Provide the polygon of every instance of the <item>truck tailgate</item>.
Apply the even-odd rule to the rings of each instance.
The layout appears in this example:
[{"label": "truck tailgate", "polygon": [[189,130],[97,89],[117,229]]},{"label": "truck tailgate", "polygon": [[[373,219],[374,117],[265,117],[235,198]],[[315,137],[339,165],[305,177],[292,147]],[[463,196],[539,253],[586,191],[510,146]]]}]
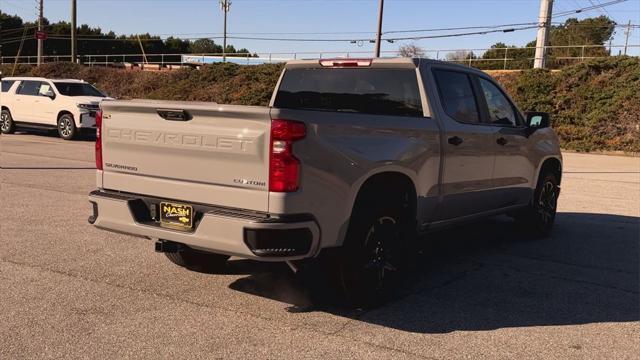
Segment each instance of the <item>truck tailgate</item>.
[{"label": "truck tailgate", "polygon": [[[153,101],[107,101],[102,103],[103,116],[102,135],[103,162],[102,183],[105,189],[146,195],[181,201],[266,212],[268,208],[269,150],[269,140],[271,123],[270,108],[200,103]],[[184,114],[185,120],[179,119]]]}]

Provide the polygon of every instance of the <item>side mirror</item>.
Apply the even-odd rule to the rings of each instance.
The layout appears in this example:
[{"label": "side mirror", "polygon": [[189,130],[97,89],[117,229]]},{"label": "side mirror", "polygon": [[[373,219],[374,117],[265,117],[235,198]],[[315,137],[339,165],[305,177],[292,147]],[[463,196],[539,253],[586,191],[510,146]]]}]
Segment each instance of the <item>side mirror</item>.
[{"label": "side mirror", "polygon": [[55,93],[51,92],[49,92],[44,96],[46,96],[52,100],[54,100],[56,97]]},{"label": "side mirror", "polygon": [[550,117],[548,113],[542,112],[526,112],[526,126],[531,129],[536,129],[545,128],[550,126]]}]

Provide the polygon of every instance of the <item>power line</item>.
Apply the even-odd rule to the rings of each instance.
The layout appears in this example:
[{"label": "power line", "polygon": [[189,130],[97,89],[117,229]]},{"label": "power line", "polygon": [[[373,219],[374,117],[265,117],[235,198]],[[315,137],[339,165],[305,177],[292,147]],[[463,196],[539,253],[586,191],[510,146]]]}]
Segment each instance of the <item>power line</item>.
[{"label": "power line", "polygon": [[[613,17],[606,8],[607,7],[602,7],[600,11],[602,11],[602,13],[610,18],[615,21],[615,20]],[[602,5],[599,0],[595,0],[595,2],[594,4],[594,0],[589,0],[590,3],[594,5]]]},{"label": "power line", "polygon": [[[411,36],[401,37],[391,37],[383,38],[383,40],[389,41],[412,40],[455,37],[478,35],[501,32],[505,33],[535,28],[538,25],[515,28],[501,29],[480,31],[448,34]],[[270,41],[301,42],[339,42],[370,41],[374,38],[359,38],[355,39],[351,38],[290,38],[258,37],[236,36],[228,36],[229,39],[244,40]],[[132,39],[104,38],[80,38],[77,40],[92,41],[132,41]],[[182,38],[184,40],[213,39],[221,39],[221,36],[212,36],[214,37]],[[51,36],[50,39],[68,39],[68,36]],[[141,39],[141,41],[165,41],[162,39]]]},{"label": "power line", "polygon": [[592,10],[603,8],[628,1],[629,0],[614,0],[604,3],[600,3],[599,5],[595,5],[572,10],[568,11],[560,12],[552,16],[553,18],[558,17],[570,15]]},{"label": "power line", "polygon": [[26,26],[26,25],[24,26],[0,30],[0,34],[2,33],[6,33],[15,32],[19,33],[19,32],[24,30],[24,28],[30,29],[33,28],[37,28],[37,25],[32,25]]},{"label": "power line", "polygon": [[[387,37],[382,40],[389,41],[418,40],[427,39],[457,37],[477,35],[482,35],[501,32],[506,33],[537,28],[537,26],[531,25],[531,26],[472,32],[423,36]],[[368,42],[374,39],[372,38],[289,38],[255,37],[240,36],[228,36],[228,39],[243,40],[268,41],[297,42]],[[107,37],[107,35],[84,35],[76,40],[81,41],[108,41],[137,42],[137,39],[132,37]],[[216,40],[223,39],[223,36],[206,36],[204,37],[194,37],[178,38],[181,40],[196,40],[205,39]],[[50,35],[47,39],[56,40],[69,40],[72,38],[68,35]],[[14,43],[20,41],[21,37],[5,38],[0,43],[5,44]],[[140,41],[145,42],[163,42],[167,39],[157,38],[141,38]],[[625,28],[640,28],[640,25],[613,25],[616,27]],[[605,25],[600,26],[591,26],[594,27],[609,27]],[[573,24],[570,26],[575,26],[580,24]]]},{"label": "power line", "polygon": [[[384,31],[383,34],[417,33],[422,32],[446,31],[463,30],[488,29],[496,29],[506,27],[536,25],[536,22],[528,22],[526,23],[516,23],[489,25],[467,26],[440,28],[414,29],[394,30]],[[375,31],[343,31],[321,32],[293,32],[231,32],[227,35],[322,35],[338,35],[343,34],[347,35],[354,34],[375,34]],[[147,34],[151,36],[166,37],[175,37],[195,35],[207,35],[199,38],[205,38],[214,36],[223,35],[223,33],[216,33],[203,32],[199,33],[169,33]],[[22,31],[24,27],[34,28],[38,25],[26,25],[22,26],[0,30],[0,33]],[[607,25],[581,24],[575,23],[570,26],[589,27],[610,27]],[[82,37],[106,37],[112,35],[104,34],[83,34]],[[627,24],[616,24],[612,25],[616,27],[626,28]],[[47,25],[43,25],[44,28],[50,28],[56,26],[54,23]],[[554,25],[565,25],[565,22],[550,22]],[[131,36],[129,35],[113,35],[116,36]],[[636,27],[640,25],[632,25],[632,27]],[[195,37],[188,37],[192,39]]]}]

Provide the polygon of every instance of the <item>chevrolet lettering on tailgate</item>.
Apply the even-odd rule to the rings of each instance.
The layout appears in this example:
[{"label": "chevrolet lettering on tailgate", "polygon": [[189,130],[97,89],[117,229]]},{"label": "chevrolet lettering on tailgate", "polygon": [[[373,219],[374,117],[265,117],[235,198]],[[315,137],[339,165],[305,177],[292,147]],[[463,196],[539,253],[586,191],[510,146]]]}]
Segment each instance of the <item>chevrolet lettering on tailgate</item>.
[{"label": "chevrolet lettering on tailgate", "polygon": [[183,134],[155,131],[109,128],[106,132],[106,140],[123,143],[136,143],[144,145],[151,145],[171,147],[199,147],[206,149],[239,152],[246,152],[255,148],[255,138],[243,138],[215,135]]}]

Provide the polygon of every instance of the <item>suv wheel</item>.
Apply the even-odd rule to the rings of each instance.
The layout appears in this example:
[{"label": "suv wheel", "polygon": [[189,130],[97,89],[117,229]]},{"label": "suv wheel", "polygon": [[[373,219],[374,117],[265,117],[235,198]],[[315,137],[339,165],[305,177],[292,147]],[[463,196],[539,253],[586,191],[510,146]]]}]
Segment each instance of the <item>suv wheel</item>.
[{"label": "suv wheel", "polygon": [[0,116],[0,129],[2,134],[9,134],[13,133],[15,129],[15,125],[12,118],[11,113],[7,110],[5,109],[1,111]]},{"label": "suv wheel", "polygon": [[58,118],[58,132],[61,138],[65,140],[72,140],[76,135],[77,130],[75,124],[73,117],[69,114],[64,114]]},{"label": "suv wheel", "polygon": [[532,202],[527,209],[516,217],[516,220],[530,229],[538,236],[548,236],[552,230],[555,220],[557,209],[557,202],[560,191],[556,175],[552,172],[547,171],[543,171],[540,175]]},{"label": "suv wheel", "polygon": [[188,248],[184,248],[177,252],[171,253],[165,253],[166,257],[173,263],[177,265],[193,271],[207,273],[217,273],[221,272],[230,256],[218,254],[203,252]]},{"label": "suv wheel", "polygon": [[412,245],[415,240],[415,224],[412,213],[401,195],[395,197],[376,194],[371,196],[371,200],[364,201],[356,206],[353,212],[346,239],[336,264],[339,284],[346,299],[350,304],[360,307],[371,307],[379,305],[390,299],[403,278],[403,274],[407,267]]}]

